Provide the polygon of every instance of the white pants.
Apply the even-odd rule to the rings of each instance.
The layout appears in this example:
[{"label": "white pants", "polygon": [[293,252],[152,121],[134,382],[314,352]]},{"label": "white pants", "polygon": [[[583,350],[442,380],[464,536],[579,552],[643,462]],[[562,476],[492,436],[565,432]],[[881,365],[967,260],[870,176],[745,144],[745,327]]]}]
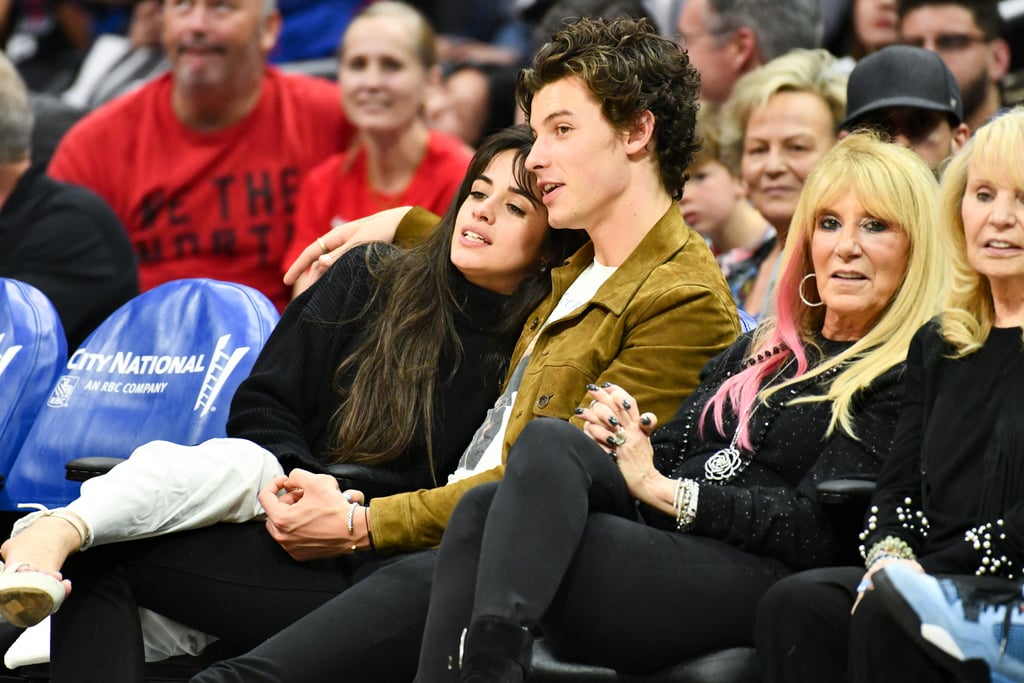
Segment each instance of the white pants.
[{"label": "white pants", "polygon": [[[256,496],[269,481],[283,472],[278,460],[266,449],[244,439],[219,438],[191,447],[158,440],[138,447],[127,460],[103,475],[88,480],[82,484],[80,496],[64,508],[80,517],[89,531],[83,550],[91,546],[149,537],[208,526],[221,522],[246,522],[260,517],[265,513]],[[197,654],[215,639],[145,609],[140,609],[147,661],[155,661],[179,654]],[[9,668],[48,661],[49,655],[49,619],[27,630],[6,654],[5,662]],[[44,513],[36,512],[18,519],[11,535],[16,535]]]},{"label": "white pants", "polygon": [[[278,460],[267,450],[248,440],[219,437],[194,446],[185,446],[164,441],[153,441],[138,447],[127,460],[103,475],[88,480],[82,484],[80,496],[65,507],[83,520],[89,531],[83,550],[91,546],[149,537],[208,526],[221,522],[244,522],[258,518],[264,513],[256,497],[264,485],[283,472]],[[34,513],[17,521],[13,534],[19,533],[43,513]]]}]

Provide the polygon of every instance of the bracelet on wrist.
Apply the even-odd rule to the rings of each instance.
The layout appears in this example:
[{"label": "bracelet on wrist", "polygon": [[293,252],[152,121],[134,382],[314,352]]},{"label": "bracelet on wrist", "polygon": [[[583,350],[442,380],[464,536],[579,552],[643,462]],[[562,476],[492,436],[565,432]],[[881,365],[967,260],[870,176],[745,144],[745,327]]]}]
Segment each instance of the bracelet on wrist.
[{"label": "bracelet on wrist", "polygon": [[357,502],[353,502],[350,507],[348,512],[347,519],[347,529],[350,534],[354,532],[354,515],[356,508],[361,507]]},{"label": "bracelet on wrist", "polygon": [[363,517],[364,515],[364,524],[366,528],[367,537],[370,551],[375,551],[375,545],[373,540],[372,531],[371,527],[369,522],[368,515],[369,506],[364,506],[363,511],[364,509]]},{"label": "bracelet on wrist", "polygon": [[690,531],[696,519],[699,490],[699,485],[692,479],[680,478],[677,483],[673,499],[673,507],[675,514],[677,530],[681,532]]},{"label": "bracelet on wrist", "polygon": [[865,556],[865,566],[869,569],[875,564],[880,561],[888,559],[916,560],[915,554],[909,545],[903,539],[893,536],[887,536],[873,545],[870,550]]}]

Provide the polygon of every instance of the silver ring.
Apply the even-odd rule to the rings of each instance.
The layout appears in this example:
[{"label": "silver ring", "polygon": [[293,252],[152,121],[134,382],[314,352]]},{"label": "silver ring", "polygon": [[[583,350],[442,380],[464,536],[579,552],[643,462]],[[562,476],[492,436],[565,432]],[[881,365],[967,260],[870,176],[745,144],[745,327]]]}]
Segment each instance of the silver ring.
[{"label": "silver ring", "polygon": [[621,446],[626,443],[627,440],[625,431],[620,427],[614,434],[612,438],[616,447]]},{"label": "silver ring", "polygon": [[590,410],[592,411],[596,403],[597,405],[598,401],[595,399],[590,402],[589,409]]}]

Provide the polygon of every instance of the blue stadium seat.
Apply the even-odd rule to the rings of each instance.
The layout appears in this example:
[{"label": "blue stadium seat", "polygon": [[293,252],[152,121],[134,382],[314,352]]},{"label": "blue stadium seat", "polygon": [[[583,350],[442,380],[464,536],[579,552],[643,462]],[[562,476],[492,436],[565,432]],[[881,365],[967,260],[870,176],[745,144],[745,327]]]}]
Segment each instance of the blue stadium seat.
[{"label": "blue stadium seat", "polygon": [[0,483],[10,470],[12,464],[52,386],[67,359],[66,339],[58,314],[49,299],[35,287],[16,280],[0,278]]},{"label": "blue stadium seat", "polygon": [[131,300],[102,323],[70,357],[51,388],[0,494],[0,510],[13,510],[22,501],[60,507],[78,495],[79,483],[65,480],[65,464],[74,459],[101,456],[127,457],[138,445],[160,439],[191,445],[224,435],[231,397],[241,381],[246,377],[280,315],[266,296],[247,286],[208,279],[186,279],[166,283]]}]

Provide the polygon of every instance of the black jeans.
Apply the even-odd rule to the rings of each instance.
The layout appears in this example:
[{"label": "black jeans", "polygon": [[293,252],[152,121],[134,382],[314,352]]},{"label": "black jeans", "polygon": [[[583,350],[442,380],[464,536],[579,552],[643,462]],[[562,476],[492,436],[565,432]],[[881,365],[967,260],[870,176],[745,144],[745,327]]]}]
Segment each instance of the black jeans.
[{"label": "black jeans", "polygon": [[283,681],[300,681],[304,683],[351,681],[372,681],[376,683],[407,683],[414,675],[425,620],[436,551],[425,551],[398,557],[245,654],[217,663],[191,679],[191,683],[279,683]]},{"label": "black jeans", "polygon": [[853,683],[943,683],[957,680],[946,672],[903,631],[877,596],[868,590],[854,615],[849,614],[856,597],[856,588],[865,573],[862,567],[837,567],[801,572],[782,580],[769,590],[762,600],[758,610],[755,637],[762,669],[762,678],[767,683],[815,683],[849,681]]},{"label": "black jeans", "polygon": [[576,658],[631,671],[652,671],[721,647],[751,643],[755,604],[766,589],[789,571],[780,562],[746,553],[719,541],[656,529],[640,522],[616,463],[577,428],[560,420],[538,419],[528,424],[510,452],[503,481],[469,490],[455,509],[440,546],[416,681],[457,681],[460,632],[475,616],[496,616],[530,627],[540,625],[545,635]]},{"label": "black jeans", "polygon": [[[53,617],[51,641],[51,677],[57,683],[64,681],[143,681],[144,665],[138,607],[145,607],[227,641],[237,651],[256,646],[338,595],[356,588],[366,602],[374,602],[372,586],[363,583],[402,557],[380,559],[367,554],[307,562],[294,562],[268,534],[262,523],[223,524],[195,531],[98,547],[69,559],[64,574],[73,580],[73,594]],[[331,656],[357,655],[365,643],[341,624],[331,634]],[[378,614],[367,606],[358,616],[360,631],[392,628],[392,622],[374,620]],[[404,680],[410,679],[414,668],[420,631],[406,638],[410,650],[405,656]],[[429,587],[409,585],[423,596],[418,618],[421,629]],[[294,677],[286,675],[267,680],[317,680],[312,677]],[[385,671],[392,661],[383,657],[378,667]],[[401,604],[397,593],[392,604]],[[367,666],[378,666],[363,657]]]}]

